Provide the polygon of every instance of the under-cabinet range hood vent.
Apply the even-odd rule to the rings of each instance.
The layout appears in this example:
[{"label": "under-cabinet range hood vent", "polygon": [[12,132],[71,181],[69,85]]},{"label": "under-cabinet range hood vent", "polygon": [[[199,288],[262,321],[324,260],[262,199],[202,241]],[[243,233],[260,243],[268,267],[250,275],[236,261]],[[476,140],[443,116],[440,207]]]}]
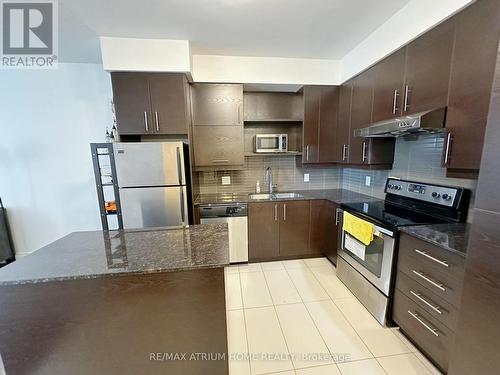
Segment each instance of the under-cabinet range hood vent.
[{"label": "under-cabinet range hood vent", "polygon": [[372,124],[368,127],[360,129],[354,130],[354,136],[359,137],[371,138],[380,137],[398,137],[418,133],[434,133],[443,131],[445,125],[446,113],[446,107],[431,110],[378,122]]}]

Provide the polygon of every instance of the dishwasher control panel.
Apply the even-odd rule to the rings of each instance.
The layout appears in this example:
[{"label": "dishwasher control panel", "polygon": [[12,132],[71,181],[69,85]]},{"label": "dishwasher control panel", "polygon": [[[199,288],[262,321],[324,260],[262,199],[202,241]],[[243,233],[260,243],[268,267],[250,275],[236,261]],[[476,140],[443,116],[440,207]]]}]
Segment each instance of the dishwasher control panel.
[{"label": "dishwasher control panel", "polygon": [[230,204],[213,204],[201,205],[199,206],[200,216],[201,219],[206,218],[235,217],[242,217],[247,216],[247,204],[239,203],[234,203]]}]

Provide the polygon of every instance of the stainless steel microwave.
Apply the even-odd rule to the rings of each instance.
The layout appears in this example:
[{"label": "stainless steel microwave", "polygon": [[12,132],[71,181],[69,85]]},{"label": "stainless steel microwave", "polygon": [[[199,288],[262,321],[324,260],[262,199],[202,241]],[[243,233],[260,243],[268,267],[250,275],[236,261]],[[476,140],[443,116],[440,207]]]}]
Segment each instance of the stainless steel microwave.
[{"label": "stainless steel microwave", "polygon": [[257,134],[254,138],[254,151],[257,153],[280,153],[288,151],[288,134]]}]

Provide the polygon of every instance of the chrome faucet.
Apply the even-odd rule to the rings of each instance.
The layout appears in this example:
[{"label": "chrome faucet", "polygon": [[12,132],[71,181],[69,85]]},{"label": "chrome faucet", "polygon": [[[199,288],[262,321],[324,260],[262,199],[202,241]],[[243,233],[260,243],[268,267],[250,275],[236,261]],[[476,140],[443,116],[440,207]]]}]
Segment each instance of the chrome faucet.
[{"label": "chrome faucet", "polygon": [[267,182],[268,186],[268,190],[269,194],[272,194],[273,192],[273,182],[272,171],[270,167],[268,167],[266,168],[265,181]]}]

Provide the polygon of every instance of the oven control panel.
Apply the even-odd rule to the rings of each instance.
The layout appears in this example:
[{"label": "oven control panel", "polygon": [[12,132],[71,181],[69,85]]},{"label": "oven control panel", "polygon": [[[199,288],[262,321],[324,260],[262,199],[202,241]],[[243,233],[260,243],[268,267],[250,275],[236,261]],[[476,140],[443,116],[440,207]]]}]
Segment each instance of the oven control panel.
[{"label": "oven control panel", "polygon": [[389,178],[386,183],[385,192],[391,194],[437,204],[448,207],[453,207],[460,188],[449,187],[424,183],[401,180],[393,178]]}]

